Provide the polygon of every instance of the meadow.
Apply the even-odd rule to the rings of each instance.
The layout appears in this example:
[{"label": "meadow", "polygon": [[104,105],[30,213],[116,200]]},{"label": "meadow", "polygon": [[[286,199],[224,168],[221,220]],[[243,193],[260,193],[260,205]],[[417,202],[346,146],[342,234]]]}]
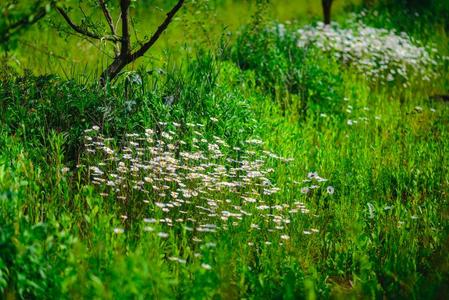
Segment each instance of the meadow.
[{"label": "meadow", "polygon": [[[124,70],[115,81],[101,88],[96,80],[109,59],[103,44],[56,31],[45,19],[22,34],[2,60],[0,78],[0,299],[11,299],[444,299],[449,293],[449,140],[449,5],[443,1],[429,1],[425,4],[414,1],[334,1],[332,25],[323,26],[320,1],[189,1],[150,52]],[[155,26],[173,1],[147,1],[134,7],[138,33]],[[160,15],[145,11],[141,6],[160,7]],[[59,20],[57,15],[48,15],[50,20]]]}]

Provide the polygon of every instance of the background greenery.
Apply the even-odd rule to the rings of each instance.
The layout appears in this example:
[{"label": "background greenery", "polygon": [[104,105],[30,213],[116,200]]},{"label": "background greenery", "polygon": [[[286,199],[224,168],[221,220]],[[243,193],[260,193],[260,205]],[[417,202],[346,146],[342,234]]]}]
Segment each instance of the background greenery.
[{"label": "background greenery", "polygon": [[[53,28],[60,21],[55,14],[24,33],[7,54],[0,77],[0,295],[7,299],[106,299],[191,298],[195,299],[334,298],[442,298],[449,293],[449,172],[449,107],[442,96],[449,93],[448,61],[441,61],[437,78],[428,84],[414,77],[410,87],[405,88],[399,83],[380,85],[327,57],[317,49],[306,53],[297,48],[293,40],[282,39],[266,30],[279,20],[294,29],[321,19],[320,1],[279,1],[259,5],[252,1],[190,1],[154,49],[124,72],[113,86],[101,90],[96,83],[97,74],[107,61],[100,44],[93,44],[70,35],[60,34]],[[259,137],[265,141],[264,148],[295,160],[288,164],[273,162],[273,180],[283,191],[274,199],[280,204],[303,200],[316,218],[296,218],[289,232],[291,239],[282,246],[250,246],[245,228],[219,233],[217,246],[208,257],[212,270],[204,270],[198,263],[176,264],[166,258],[173,249],[182,249],[188,261],[190,245],[186,237],[173,235],[169,240],[158,239],[135,226],[121,234],[114,234],[114,228],[123,226],[118,205],[105,200],[76,165],[86,162],[83,145],[83,131],[97,124],[103,133],[120,141],[126,133],[141,131],[160,122],[205,123],[207,135],[220,137],[232,145],[239,145],[249,137]],[[407,32],[415,39],[435,46],[442,55],[449,55],[447,5],[439,1],[419,2],[373,1],[369,4],[335,0],[333,19],[343,21],[353,13],[368,8],[364,22],[369,25]],[[139,32],[154,28],[172,2],[139,1],[135,9]],[[305,195],[290,185],[292,180],[301,181],[312,171],[316,171],[336,188],[332,198],[320,193]],[[318,234],[304,235],[303,230],[312,226],[320,230]],[[136,73],[142,78],[141,85],[131,80]],[[209,117],[217,117],[220,121],[213,126]],[[156,15],[150,7],[163,8]],[[360,121],[351,126],[347,119]],[[173,104],[166,104],[172,96]]]}]

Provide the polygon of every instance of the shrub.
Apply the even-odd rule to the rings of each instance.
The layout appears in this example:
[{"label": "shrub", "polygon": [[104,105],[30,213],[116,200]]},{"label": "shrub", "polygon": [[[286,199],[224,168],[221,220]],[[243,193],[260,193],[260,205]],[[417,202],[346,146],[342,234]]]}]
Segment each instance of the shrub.
[{"label": "shrub", "polygon": [[155,125],[158,121],[191,122],[201,122],[213,115],[220,117],[220,126],[211,127],[210,135],[217,134],[224,137],[231,144],[248,138],[255,126],[256,122],[248,104],[238,89],[224,82],[216,81],[221,68],[210,54],[204,53],[187,64],[185,68],[178,66],[165,66],[165,70],[159,70],[150,75],[142,72],[129,72],[114,86],[104,89],[95,85],[79,83],[73,80],[67,81],[53,75],[45,76],[34,76],[28,73],[20,77],[15,76],[5,77],[0,82],[0,95],[2,108],[0,112],[0,120],[7,125],[2,128],[5,132],[20,138],[29,146],[39,150],[39,145],[45,145],[48,134],[53,130],[64,134],[66,138],[64,153],[67,161],[77,161],[81,149],[84,130],[94,125],[99,126],[108,134],[121,136],[128,132],[135,132]]},{"label": "shrub", "polygon": [[296,37],[289,28],[281,23],[275,26],[255,27],[247,27],[243,29],[231,51],[231,58],[242,70],[254,70],[256,77],[256,83],[276,99],[284,109],[295,106],[304,116],[308,108],[325,112],[337,112],[342,101],[344,88],[342,74],[334,60],[323,60],[321,54],[313,49],[303,49],[296,46]]}]

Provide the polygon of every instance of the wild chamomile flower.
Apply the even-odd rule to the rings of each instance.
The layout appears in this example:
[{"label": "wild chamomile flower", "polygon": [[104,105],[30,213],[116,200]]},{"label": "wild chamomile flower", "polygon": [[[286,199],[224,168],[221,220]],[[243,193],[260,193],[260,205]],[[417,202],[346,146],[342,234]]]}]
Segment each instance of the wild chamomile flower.
[{"label": "wild chamomile flower", "polygon": [[[96,163],[88,166],[91,181],[109,201],[114,197],[119,205],[141,209],[146,217],[141,219],[143,232],[165,239],[180,229],[184,232],[188,232],[190,237],[188,242],[205,251],[213,251],[220,241],[212,238],[218,232],[228,231],[231,227],[242,228],[247,232],[264,232],[256,236],[263,237],[263,240],[249,240],[254,246],[264,242],[268,237],[285,241],[291,238],[286,233],[292,221],[293,214],[309,214],[304,202],[293,204],[272,202],[271,198],[283,189],[275,185],[269,178],[275,170],[267,166],[267,160],[272,159],[285,163],[291,160],[262,149],[263,141],[259,139],[249,139],[243,143],[241,148],[232,148],[221,138],[217,136],[210,138],[206,135],[204,126],[192,124],[195,132],[193,137],[179,141],[177,132],[158,127],[157,134],[151,129],[147,129],[142,133],[127,133],[123,141],[116,141],[121,146],[116,146],[113,140],[102,136],[100,132],[89,132],[90,139],[85,139],[86,147],[86,156]],[[314,171],[310,180],[317,184],[325,181]],[[118,215],[122,223],[129,222],[135,218]],[[179,263],[188,263],[178,257],[166,255]],[[113,232],[117,234],[123,233],[124,229],[116,228]],[[246,218],[255,220],[246,223]],[[204,268],[209,269],[209,265],[205,264]]]},{"label": "wild chamomile flower", "polygon": [[124,233],[124,229],[120,228],[114,228],[113,231],[115,234],[120,234]]},{"label": "wild chamomile flower", "polygon": [[316,172],[309,172],[307,176],[309,179],[314,179],[318,177],[318,173]]},{"label": "wild chamomile flower", "polygon": [[170,235],[167,233],[163,232],[159,232],[157,235],[162,238],[166,238]]},{"label": "wild chamomile flower", "polygon": [[356,22],[349,28],[342,28],[337,23],[327,26],[322,23],[318,23],[317,26],[307,26],[297,31],[297,47],[304,48],[312,44],[322,50],[335,56],[335,58],[345,64],[349,64],[355,69],[361,73],[368,75],[370,79],[380,81],[381,83],[393,81],[397,78],[405,80],[405,86],[408,86],[408,81],[412,73],[420,76],[424,81],[428,81],[437,74],[429,68],[437,64],[437,60],[441,60],[441,56],[437,54],[436,49],[423,47],[417,44],[405,33],[398,34],[397,32],[378,28],[370,27],[360,22]]},{"label": "wild chamomile flower", "polygon": [[306,187],[302,187],[304,188],[301,188],[301,192],[302,194],[306,194],[310,192],[310,188]]}]

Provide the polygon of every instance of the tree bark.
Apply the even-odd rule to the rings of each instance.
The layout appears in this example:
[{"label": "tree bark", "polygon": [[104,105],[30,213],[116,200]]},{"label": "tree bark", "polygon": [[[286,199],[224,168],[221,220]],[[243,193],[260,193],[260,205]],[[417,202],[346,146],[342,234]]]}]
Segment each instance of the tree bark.
[{"label": "tree bark", "polygon": [[103,71],[100,77],[99,83],[101,86],[105,86],[108,80],[111,80],[115,78],[120,72],[129,62],[127,62],[126,57],[119,56]]},{"label": "tree bark", "polygon": [[333,0],[322,0],[322,6],[323,10],[324,22],[325,25],[329,25],[331,21],[331,8]]}]

